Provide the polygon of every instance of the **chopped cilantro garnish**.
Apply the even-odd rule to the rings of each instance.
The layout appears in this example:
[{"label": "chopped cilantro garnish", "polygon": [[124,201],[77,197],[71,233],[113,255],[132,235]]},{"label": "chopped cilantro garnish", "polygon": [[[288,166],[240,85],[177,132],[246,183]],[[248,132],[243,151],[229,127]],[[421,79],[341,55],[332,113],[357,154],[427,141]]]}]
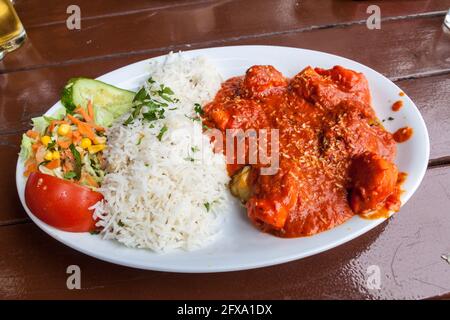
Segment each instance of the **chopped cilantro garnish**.
[{"label": "chopped cilantro garnish", "polygon": [[71,171],[68,172],[64,174],[64,179],[72,179],[76,177],[78,175],[75,172]]},{"label": "chopped cilantro garnish", "polygon": [[49,150],[54,148],[56,144],[56,141],[52,141],[48,143],[47,148]]},{"label": "chopped cilantro garnish", "polygon": [[40,165],[45,165],[49,163],[51,161],[47,160],[45,160],[41,162],[38,164],[38,167],[42,166]]},{"label": "chopped cilantro garnish", "polygon": [[202,120],[198,117],[191,117],[187,115],[185,115],[185,117],[193,121],[200,121]]},{"label": "chopped cilantro garnish", "polygon": [[[173,99],[171,97],[174,93],[170,88],[165,86],[161,84],[158,90],[154,90],[149,93],[147,89],[143,87],[137,92],[133,100],[133,104],[131,113],[129,117],[125,120],[124,125],[129,125],[142,114],[142,119],[149,122],[165,118],[165,108],[169,106],[167,102],[173,102]],[[155,82],[151,77],[146,81],[151,85],[155,83]]]},{"label": "chopped cilantro garnish", "polygon": [[74,144],[71,144],[69,147],[74,157],[75,161],[75,171],[74,171],[76,175],[74,176],[75,180],[79,180],[81,176],[81,169],[82,165],[81,156]]},{"label": "chopped cilantro garnish", "polygon": [[158,135],[157,134],[157,138],[160,142],[161,141],[164,134],[164,133],[168,131],[168,128],[165,124],[161,129]]},{"label": "chopped cilantro garnish", "polygon": [[140,136],[136,145],[140,145],[142,141],[142,140],[144,137],[145,136],[141,134],[141,136]]},{"label": "chopped cilantro garnish", "polygon": [[194,110],[197,114],[202,115],[203,115],[204,112],[200,104],[199,103],[195,103],[194,108]]},{"label": "chopped cilantro garnish", "polygon": [[172,90],[168,87],[166,87],[162,84],[161,83],[160,88],[156,93],[157,94],[163,99],[169,102],[174,102],[174,101],[170,96],[174,94]]}]

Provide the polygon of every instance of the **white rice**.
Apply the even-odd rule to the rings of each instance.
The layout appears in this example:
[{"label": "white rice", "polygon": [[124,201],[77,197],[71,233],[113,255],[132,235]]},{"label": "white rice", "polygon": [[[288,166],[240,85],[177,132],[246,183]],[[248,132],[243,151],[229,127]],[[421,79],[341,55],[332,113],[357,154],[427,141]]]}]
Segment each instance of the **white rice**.
[{"label": "white rice", "polygon": [[[156,82],[153,87],[162,84],[171,88],[179,102],[169,104],[165,113],[165,118],[151,122],[153,129],[148,121],[137,121],[127,126],[122,125],[128,114],[118,121],[107,131],[108,139],[108,148],[105,154],[108,165],[108,172],[100,189],[105,199],[95,205],[95,217],[99,219],[98,226],[103,227],[102,236],[107,239],[115,239],[128,247],[146,248],[159,252],[177,249],[191,250],[204,246],[214,240],[223,221],[223,214],[228,196],[227,184],[228,179],[224,155],[214,153],[208,137],[202,134],[202,123],[188,118],[195,116],[193,109],[195,103],[203,104],[213,99],[220,86],[221,78],[214,66],[204,58],[185,59],[179,54],[170,54],[164,63],[153,63],[150,67],[150,75]],[[159,142],[157,136],[164,125],[169,129]]]}]

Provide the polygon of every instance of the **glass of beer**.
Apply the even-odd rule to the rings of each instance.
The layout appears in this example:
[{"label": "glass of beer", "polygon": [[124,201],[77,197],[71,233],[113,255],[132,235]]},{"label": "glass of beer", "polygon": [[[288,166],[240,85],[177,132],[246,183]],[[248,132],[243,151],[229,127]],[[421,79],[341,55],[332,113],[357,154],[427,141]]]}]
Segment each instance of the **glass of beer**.
[{"label": "glass of beer", "polygon": [[26,37],[26,33],[24,28],[10,0],[0,0],[0,61],[5,54],[14,50],[18,48],[24,41]]}]

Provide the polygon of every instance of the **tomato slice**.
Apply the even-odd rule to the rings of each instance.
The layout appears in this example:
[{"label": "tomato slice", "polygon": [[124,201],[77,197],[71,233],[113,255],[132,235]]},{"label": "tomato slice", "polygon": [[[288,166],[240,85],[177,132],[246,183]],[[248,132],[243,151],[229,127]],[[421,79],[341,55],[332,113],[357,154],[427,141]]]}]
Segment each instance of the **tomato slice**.
[{"label": "tomato slice", "polygon": [[96,230],[95,222],[92,216],[93,210],[88,209],[103,198],[100,193],[93,191],[86,187],[78,185],[72,182],[37,172],[33,172],[28,178],[25,190],[25,202],[34,215],[44,222],[54,227],[65,231],[76,232],[86,232]]}]

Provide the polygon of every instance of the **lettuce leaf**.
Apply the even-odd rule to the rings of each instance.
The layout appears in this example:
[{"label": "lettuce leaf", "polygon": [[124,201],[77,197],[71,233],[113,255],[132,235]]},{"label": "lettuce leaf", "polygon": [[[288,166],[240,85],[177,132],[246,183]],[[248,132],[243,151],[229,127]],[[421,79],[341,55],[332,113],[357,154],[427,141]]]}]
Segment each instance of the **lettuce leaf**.
[{"label": "lettuce leaf", "polygon": [[[40,135],[43,135],[52,120],[61,120],[65,116],[66,112],[64,108],[60,108],[51,116],[46,116],[36,117],[31,119],[33,127],[33,130],[39,132]],[[18,156],[25,161],[32,155],[32,151],[31,147],[34,142],[34,140],[30,138],[25,134],[23,134],[22,138],[20,151]]]},{"label": "lettuce leaf", "polygon": [[20,150],[19,157],[25,161],[28,160],[28,159],[32,153],[32,145],[34,141],[25,134],[23,134],[22,139]]},{"label": "lettuce leaf", "polygon": [[49,121],[42,116],[40,117],[31,118],[33,126],[33,130],[37,131],[38,132],[42,135],[44,134],[46,129],[49,125]]},{"label": "lettuce leaf", "polygon": [[44,134],[46,129],[49,125],[51,120],[60,120],[65,116],[66,112],[64,108],[60,108],[51,116],[46,116],[36,117],[31,119],[33,126],[33,130],[37,131],[38,132],[42,135]]}]

